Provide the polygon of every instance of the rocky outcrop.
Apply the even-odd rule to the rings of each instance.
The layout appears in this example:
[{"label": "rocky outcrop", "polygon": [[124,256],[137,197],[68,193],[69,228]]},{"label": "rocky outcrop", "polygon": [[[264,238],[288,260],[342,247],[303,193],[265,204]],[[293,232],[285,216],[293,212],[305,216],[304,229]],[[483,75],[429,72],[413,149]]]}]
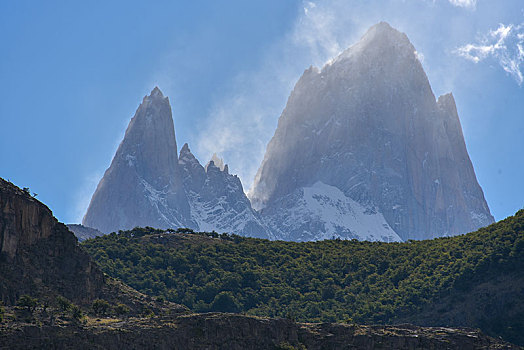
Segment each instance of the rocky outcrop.
[{"label": "rocky outcrop", "polygon": [[105,283],[104,275],[90,258],[77,244],[77,240],[64,224],[58,222],[47,207],[33,197],[29,193],[0,178],[0,235],[2,244],[0,258],[0,269],[2,273],[0,277],[0,297],[6,304],[13,304],[21,294],[40,295],[47,295],[58,294],[80,303],[86,303],[95,298],[100,292]]},{"label": "rocky outcrop", "polygon": [[74,233],[74,234],[80,242],[84,241],[84,240],[93,238],[104,235],[103,234],[103,233],[96,229],[88,227],[78,224],[68,224],[67,226],[70,231]]},{"label": "rocky outcrop", "polygon": [[63,348],[86,349],[98,348],[111,349],[226,349],[230,350],[243,349],[423,349],[518,349],[518,347],[484,335],[477,330],[461,328],[426,328],[407,325],[391,326],[362,326],[338,324],[302,324],[283,319],[266,319],[228,314],[203,314],[183,316],[169,319],[139,319],[88,326],[51,327],[47,326],[42,327],[23,325],[0,328],[0,342],[11,349],[42,348]]},{"label": "rocky outcrop", "polygon": [[6,255],[12,259],[16,256],[19,251],[30,247],[41,239],[49,238],[55,230],[58,224],[52,215],[51,211],[45,206],[40,204],[35,198],[31,196],[28,189],[23,190],[0,178],[0,253]]},{"label": "rocky outcrop", "polygon": [[[250,197],[255,208],[259,210],[270,229],[286,239],[299,240],[326,238],[325,234],[346,238],[370,239],[360,226],[338,220],[340,213],[347,212],[365,222],[365,216],[358,215],[361,205],[366,213],[383,218],[384,230],[375,230],[379,238],[399,236],[402,240],[431,238],[466,233],[494,222],[491,215],[467,152],[453,96],[449,94],[436,99],[413,46],[405,34],[401,33],[382,22],[370,28],[360,41],[320,69],[312,67],[305,71],[292,91],[256,177]],[[317,200],[309,202],[306,193],[319,185],[328,188],[336,188],[345,198],[340,199],[338,191],[333,198],[327,193]],[[297,215],[302,218],[312,218],[307,222],[295,220],[296,224],[287,225],[282,219]],[[309,215],[324,203],[333,208],[325,211],[325,215]],[[278,232],[284,226],[286,232]],[[350,205],[353,200],[359,205]]]}]

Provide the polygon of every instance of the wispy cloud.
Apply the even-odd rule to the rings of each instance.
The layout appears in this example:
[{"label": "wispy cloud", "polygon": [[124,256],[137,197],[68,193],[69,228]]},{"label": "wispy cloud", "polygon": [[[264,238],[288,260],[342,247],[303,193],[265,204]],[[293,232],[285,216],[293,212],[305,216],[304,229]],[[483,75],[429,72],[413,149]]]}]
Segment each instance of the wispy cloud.
[{"label": "wispy cloud", "polygon": [[453,6],[466,8],[469,9],[474,9],[476,8],[477,0],[449,0],[449,1]]},{"label": "wispy cloud", "polygon": [[103,172],[97,172],[89,175],[84,178],[81,186],[76,192],[74,201],[75,205],[71,208],[71,212],[70,214],[73,220],[74,221],[70,223],[81,223],[84,215],[87,211],[89,205],[93,194],[96,189],[98,184],[102,177]]},{"label": "wispy cloud", "polygon": [[[217,101],[212,107],[208,117],[201,127],[196,139],[195,153],[204,164],[215,151],[229,165],[230,171],[240,177],[246,190],[248,190],[263,158],[266,146],[277,125],[277,120],[285,105],[286,100],[295,83],[306,68],[312,64],[321,66],[330,58],[339,53],[347,42],[338,37],[348,25],[340,22],[340,16],[336,15],[336,6],[321,6],[307,0],[292,29],[269,49],[261,67],[255,72],[240,73],[232,82],[233,89]],[[349,38],[346,31],[345,39]]]},{"label": "wispy cloud", "polygon": [[509,25],[500,24],[496,30],[490,30],[488,34],[483,36],[478,43],[469,44],[459,47],[456,51],[457,54],[467,59],[477,63],[486,59],[493,59],[497,61],[503,69],[515,79],[520,86],[524,81],[524,23],[518,25],[508,24]]}]

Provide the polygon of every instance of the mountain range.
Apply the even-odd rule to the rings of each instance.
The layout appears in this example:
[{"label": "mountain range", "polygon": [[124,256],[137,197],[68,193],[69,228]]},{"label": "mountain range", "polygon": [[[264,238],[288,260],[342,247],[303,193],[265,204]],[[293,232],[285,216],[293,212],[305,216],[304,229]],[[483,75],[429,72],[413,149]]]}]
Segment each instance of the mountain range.
[{"label": "mountain range", "polygon": [[96,190],[83,220],[83,225],[106,233],[141,226],[164,228],[184,227],[196,230],[230,232],[254,237],[300,241],[340,238],[390,242],[458,235],[494,222],[468,155],[453,94],[435,97],[415,50],[406,35],[382,21],[370,28],[358,42],[321,68],[309,67],[297,82],[280,117],[276,131],[269,143],[248,198],[238,177],[229,173],[228,167],[216,156],[203,167],[185,143],[178,154],[170,103],[157,86],[142,102],[130,122],[122,142]]}]

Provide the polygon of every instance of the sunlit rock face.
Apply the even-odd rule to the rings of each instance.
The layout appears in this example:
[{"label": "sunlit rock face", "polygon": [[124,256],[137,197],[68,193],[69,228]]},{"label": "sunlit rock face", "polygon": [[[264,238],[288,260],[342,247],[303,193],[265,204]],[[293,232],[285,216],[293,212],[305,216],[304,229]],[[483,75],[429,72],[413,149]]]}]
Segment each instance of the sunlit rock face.
[{"label": "sunlit rock face", "polygon": [[[259,209],[264,220],[277,237],[293,240],[319,239],[329,236],[375,240],[422,239],[465,233],[494,222],[491,215],[467,152],[453,96],[449,94],[435,98],[425,73],[407,36],[383,22],[370,28],[361,40],[320,69],[312,67],[306,70],[296,85],[279,120],[277,130],[268,145],[265,156],[256,176],[250,198],[255,208]],[[372,236],[363,226],[367,215],[373,216],[380,224]],[[354,216],[356,220],[336,219],[345,211]]]}]

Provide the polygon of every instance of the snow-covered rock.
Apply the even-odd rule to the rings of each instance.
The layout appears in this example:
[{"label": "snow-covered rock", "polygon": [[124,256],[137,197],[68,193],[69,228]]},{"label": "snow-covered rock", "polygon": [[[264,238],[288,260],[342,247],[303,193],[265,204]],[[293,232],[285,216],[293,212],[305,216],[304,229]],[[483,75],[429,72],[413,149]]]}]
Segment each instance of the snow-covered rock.
[{"label": "snow-covered rock", "polygon": [[[378,213],[373,207],[366,207],[348,197],[339,188],[318,182],[309,187],[298,188],[290,194],[279,199],[279,204],[266,208],[264,217],[268,218],[267,223],[274,236],[285,240],[304,241],[319,240],[337,238],[392,242],[402,240],[388,224],[382,214]],[[281,210],[284,206],[287,210]]]},{"label": "snow-covered rock", "polygon": [[[228,232],[251,237],[270,238],[268,231],[256,212],[252,208],[249,200],[245,194],[240,180],[236,175],[228,174],[228,167],[215,154],[207,165],[203,167],[190,151],[186,143],[181,150],[179,161],[183,176],[184,184],[191,209],[191,217],[196,223],[199,230],[206,231]],[[214,164],[218,161],[218,166]]]},{"label": "snow-covered rock", "polygon": [[169,101],[156,86],[149,96],[145,97],[130,122],[123,139],[109,167],[98,185],[82,222],[84,226],[93,227],[105,233],[142,226],[150,226],[158,228],[183,227],[190,227],[195,225],[190,216],[190,208],[184,188],[178,165],[177,148]]},{"label": "snow-covered rock", "polygon": [[162,95],[159,89],[155,88],[150,95],[145,97],[132,120],[109,168],[97,187],[83,221],[83,225],[95,228],[105,233],[142,226],[151,226],[157,228],[176,228],[183,227],[204,231],[226,232],[255,237],[268,238],[269,233],[246,197],[240,180],[237,176],[229,174],[227,165],[215,155],[204,168],[191,152],[187,143],[183,146],[178,157],[171,109],[168,99]]},{"label": "snow-covered rock", "polygon": [[[355,203],[368,210],[374,208],[379,226],[386,222],[392,238],[397,235],[404,240],[429,238],[465,233],[494,222],[491,215],[467,152],[453,96],[449,93],[436,100],[415,49],[406,36],[383,22],[370,28],[360,41],[320,69],[311,66],[300,78],[290,96],[254,181],[250,198],[254,207],[259,210],[264,220],[279,238],[294,240],[316,239],[338,234],[343,238],[353,238],[356,232],[360,239],[376,239],[383,236],[383,230],[378,230],[374,235],[366,233],[360,235],[354,227],[360,227],[360,232],[370,232],[377,229],[377,224],[366,231],[361,224],[352,224],[350,219],[340,214],[354,208],[355,213],[360,211]],[[319,207],[309,196],[314,187],[319,202],[324,190],[328,204]],[[367,216],[361,223],[371,224]],[[333,202],[334,192],[338,200]],[[334,202],[348,205],[333,205]]]}]

